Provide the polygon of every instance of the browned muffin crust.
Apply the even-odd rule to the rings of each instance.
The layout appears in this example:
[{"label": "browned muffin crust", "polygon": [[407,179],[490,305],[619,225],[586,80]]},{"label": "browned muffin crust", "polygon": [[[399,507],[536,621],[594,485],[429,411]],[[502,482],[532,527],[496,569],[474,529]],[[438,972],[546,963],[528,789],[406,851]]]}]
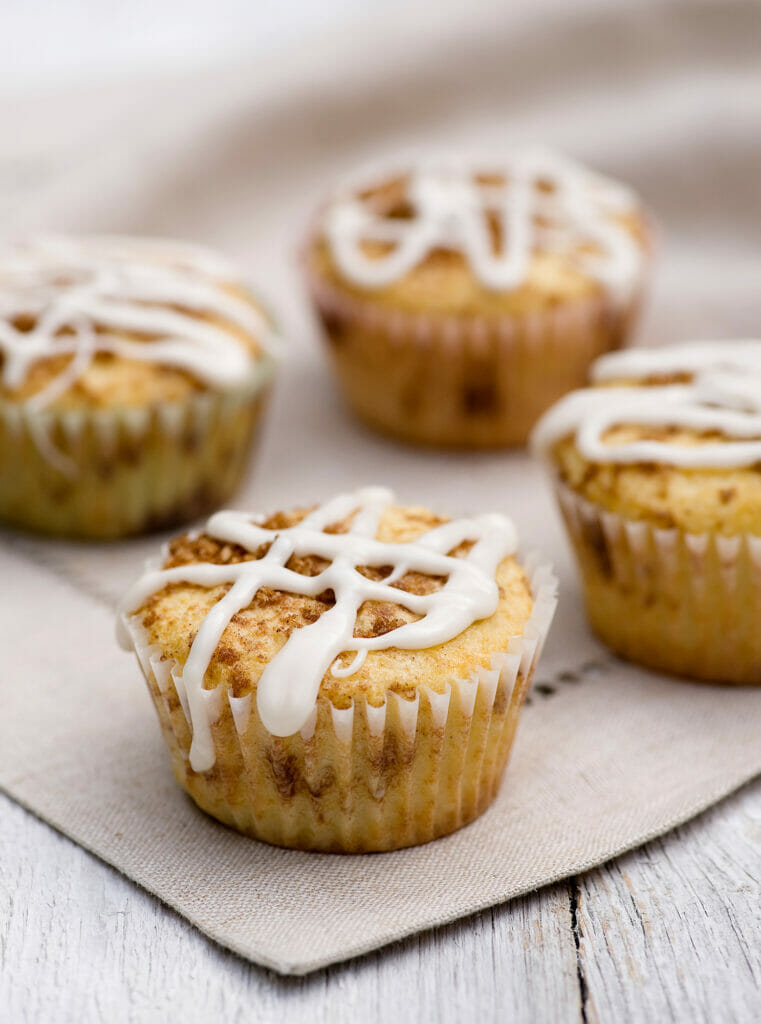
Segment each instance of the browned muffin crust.
[{"label": "browned muffin crust", "polygon": [[[79,376],[62,395],[48,406],[52,409],[99,409],[143,406],[161,402],[178,402],[205,388],[193,375],[179,368],[154,362],[145,362],[108,352],[98,352]],[[18,387],[9,388],[2,384],[3,355],[0,350],[0,400],[11,402],[24,402],[40,392],[64,372],[74,355],[60,355],[38,359],[31,367]],[[209,323],[226,331],[237,339],[255,359],[263,355],[261,341],[227,320],[184,307],[159,304],[161,308],[174,309],[193,319]],[[246,290],[231,286],[219,286],[225,291],[246,302],[263,315],[263,311]],[[129,333],[109,328],[108,334],[136,343],[154,340],[144,335]],[[32,315],[24,318],[24,329],[32,330],[37,322]],[[65,335],[68,329],[63,327],[58,334]],[[95,334],[103,331],[95,324]],[[158,304],[142,303],[145,307]]]},{"label": "browned muffin crust", "polygon": [[[478,621],[454,639],[437,647],[416,651],[387,650],[369,652],[364,666],[347,679],[325,674],[320,691],[337,707],[347,707],[360,692],[373,704],[382,703],[388,690],[411,699],[420,684],[441,692],[449,678],[468,678],[477,667],[489,667],[492,654],[506,649],[510,637],[520,634],[532,610],[529,580],[514,558],[508,557],[498,566],[499,608],[489,619]],[[204,681],[208,689],[223,683],[236,698],[253,692],[265,666],[285,644],[292,631],[315,621],[335,603],[334,593],[330,590],[313,597],[262,587],[248,607],[234,616],[212,658]],[[184,583],[169,585],[148,599],[138,615],[152,642],[157,643],[167,656],[184,665],[197,631],[209,610],[230,589],[228,585],[209,588]],[[223,543],[205,534],[186,534],[171,543],[164,568],[200,563],[229,564],[263,558],[269,547],[264,545],[252,553],[234,544]],[[447,521],[423,509],[393,506],[382,516],[377,539],[398,542],[412,540]],[[393,601],[367,601],[357,612],[356,637],[377,637],[420,617]],[[442,587],[446,578],[409,571],[392,586],[412,594],[428,594]],[[310,577],[319,574],[328,564],[317,556],[291,557],[286,568]],[[272,531],[297,524],[312,510],[307,508],[273,514],[261,524]],[[381,580],[390,574],[391,567],[358,567],[370,579]],[[347,532],[351,518],[329,526],[329,532]],[[465,543],[449,554],[462,558],[471,546]],[[351,654],[342,655],[343,664],[351,662]]]},{"label": "browned muffin crust", "polygon": [[[472,271],[463,253],[440,247],[433,249],[421,262],[401,279],[385,287],[369,290],[345,278],[337,266],[325,237],[318,230],[311,242],[308,257],[313,269],[318,275],[357,297],[369,298],[380,306],[412,312],[425,312],[465,316],[515,314],[549,308],[558,303],[602,294],[604,288],[598,281],[576,269],[565,255],[540,251],[534,252],[526,281],[519,287],[505,291],[498,291],[485,287]],[[360,198],[370,203],[377,213],[390,220],[412,219],[414,211],[406,198],[408,176],[402,175],[357,193]],[[644,214],[639,212],[610,218],[624,227],[646,252],[652,249],[652,230]],[[500,252],[503,245],[499,221],[495,215],[486,213],[486,219],[494,252]],[[365,240],[360,246],[368,257],[379,257],[389,252],[390,244]],[[481,184],[504,184],[506,177],[498,174],[475,174],[474,179]],[[577,246],[577,252],[596,253],[595,245]],[[546,182],[546,190],[551,191],[553,186]]]}]

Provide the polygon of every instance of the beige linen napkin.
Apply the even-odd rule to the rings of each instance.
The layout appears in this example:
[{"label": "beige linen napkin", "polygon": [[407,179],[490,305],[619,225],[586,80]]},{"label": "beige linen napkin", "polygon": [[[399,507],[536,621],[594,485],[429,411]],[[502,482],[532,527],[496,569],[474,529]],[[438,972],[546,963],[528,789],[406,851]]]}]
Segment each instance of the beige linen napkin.
[{"label": "beige linen napkin", "polygon": [[285,973],[302,973],[358,954],[585,869],[678,824],[761,770],[761,692],[735,691],[670,681],[629,668],[596,652],[577,650],[573,592],[565,592],[567,614],[560,618],[546,665],[519,729],[513,760],[497,802],[482,818],[454,835],[421,847],[388,854],[345,856],[285,851],[242,837],[202,814],[174,783],[154,714],[135,661],[114,647],[111,611],[47,567],[24,561],[5,547],[0,550],[0,578],[14,580],[14,600],[4,607],[0,628],[2,714],[0,718],[0,788],[168,903],[214,939],[251,959]]},{"label": "beige linen napkin", "polygon": [[552,499],[538,469],[525,454],[457,455],[400,449],[359,429],[344,415],[318,348],[293,267],[293,248],[316,195],[349,165],[413,143],[493,148],[512,140],[546,141],[632,181],[645,195],[663,224],[659,277],[642,339],[652,344],[682,337],[761,333],[758,166],[761,162],[761,67],[756,3],[605,3],[586,0],[574,5],[492,5],[474,0],[466,6],[443,2],[432,25],[429,5],[404,5],[403,20],[376,21],[284,54],[179,79],[123,82],[0,104],[5,131],[0,142],[1,207],[9,226],[145,231],[209,241],[242,260],[274,300],[291,347],[257,466],[237,505],[266,510],[314,500],[370,481],[390,484],[403,500],[423,502],[451,513],[498,508],[515,517],[525,548],[538,547],[555,561],[561,580],[561,604],[501,795],[482,820],[430,846],[389,854],[347,857],[284,852],[241,837],[202,815],[176,787],[137,664],[114,645],[112,604],[160,541],[156,538],[100,547],[5,535],[0,538],[0,788],[164,900],[219,942],[282,972],[307,972],[583,870],[678,824],[761,771],[761,693],[676,682],[621,664],[594,643],[584,623],[573,568]]}]

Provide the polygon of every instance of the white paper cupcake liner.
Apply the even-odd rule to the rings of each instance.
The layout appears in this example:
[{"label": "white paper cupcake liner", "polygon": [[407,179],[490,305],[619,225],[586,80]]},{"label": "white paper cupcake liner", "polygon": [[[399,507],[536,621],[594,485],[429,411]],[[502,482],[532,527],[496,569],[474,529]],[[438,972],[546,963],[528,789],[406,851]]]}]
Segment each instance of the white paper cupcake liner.
[{"label": "white paper cupcake liner", "polygon": [[677,528],[660,528],[645,521],[629,519],[593,504],[561,482],[556,482],[558,499],[576,553],[582,577],[588,617],[595,631],[615,652],[628,659],[665,672],[704,681],[761,684],[761,537],[748,533],[729,536],[708,532],[695,535]]},{"label": "white paper cupcake liner", "polygon": [[273,359],[264,357],[251,377],[232,392],[198,392],[183,400],[137,408],[92,410],[39,408],[0,400],[0,519],[15,525],[53,534],[98,538],[118,537],[184,521],[220,504],[234,491],[244,472],[254,432],[265,405],[274,369]]},{"label": "white paper cupcake liner", "polygon": [[413,701],[390,692],[382,706],[371,706],[362,699],[340,708],[321,696],[301,733],[284,739],[271,736],[262,726],[251,695],[236,699],[219,688],[204,692],[216,756],[215,767],[202,775],[191,770],[188,757],[192,735],[179,667],[151,645],[136,615],[124,620],[147,681],[169,747],[176,778],[203,809],[243,832],[279,845],[338,851],[384,850],[421,843],[456,829],[481,813],[496,794],[508,758],[520,710],[549,629],[557,601],[557,581],[549,565],[536,558],[528,558],[525,567],[531,582],[533,608],[523,632],[467,679],[449,679],[440,691],[420,686]]}]

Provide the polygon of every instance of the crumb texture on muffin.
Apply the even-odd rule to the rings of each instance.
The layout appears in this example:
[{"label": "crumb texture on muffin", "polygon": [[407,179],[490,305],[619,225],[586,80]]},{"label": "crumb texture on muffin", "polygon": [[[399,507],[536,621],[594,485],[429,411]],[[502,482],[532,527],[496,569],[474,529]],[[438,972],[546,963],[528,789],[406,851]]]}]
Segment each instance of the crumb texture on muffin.
[{"label": "crumb texture on muffin", "polygon": [[215,690],[220,684],[236,698],[255,693],[260,714],[270,732],[286,736],[303,727],[319,693],[340,709],[360,697],[371,705],[383,704],[389,691],[410,699],[421,685],[440,693],[451,679],[468,677],[479,668],[488,668],[492,653],[506,650],[511,637],[521,635],[533,608],[527,577],[514,558],[515,540],[513,525],[501,515],[448,522],[423,509],[394,506],[389,491],[371,487],[355,494],[342,495],[315,509],[281,513],[256,523],[240,513],[221,513],[211,519],[203,535],[182,537],[171,546],[161,571],[147,574],[125,598],[124,611],[135,614],[151,643],[182,667],[192,711],[193,689]]},{"label": "crumb texture on muffin", "polygon": [[549,459],[564,483],[587,500],[625,518],[645,521],[659,528],[677,528],[688,533],[761,534],[761,341],[687,343],[662,349],[632,350],[603,357],[592,369],[595,387],[569,395],[548,412],[534,432],[534,446]]},{"label": "crumb texture on muffin", "polygon": [[326,205],[308,255],[314,271],[322,278],[356,296],[371,297],[374,304],[401,311],[464,315],[520,314],[551,307],[558,302],[586,298],[604,291],[628,301],[639,285],[648,248],[648,228],[637,199],[628,189],[552,153],[520,150],[503,159],[494,170],[441,164],[422,166],[370,186],[341,193]]}]

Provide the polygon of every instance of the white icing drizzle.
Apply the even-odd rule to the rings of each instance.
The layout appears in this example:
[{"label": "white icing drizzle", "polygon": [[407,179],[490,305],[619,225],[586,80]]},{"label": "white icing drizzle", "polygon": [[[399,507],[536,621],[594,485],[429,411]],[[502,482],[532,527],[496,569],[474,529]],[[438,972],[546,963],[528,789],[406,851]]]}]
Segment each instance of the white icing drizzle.
[{"label": "white icing drizzle", "polygon": [[[274,340],[264,317],[249,303],[225,290],[225,285],[243,286],[238,273],[211,252],[176,243],[109,236],[74,238],[44,236],[9,245],[0,251],[0,354],[3,358],[0,380],[8,389],[20,388],[36,361],[60,355],[73,355],[65,370],[27,404],[38,409],[53,402],[82,375],[95,353],[106,352],[137,361],[158,363],[183,369],[211,388],[232,389],[249,377],[257,359],[231,331],[198,317],[206,314],[239,327],[269,351]],[[25,316],[35,319],[31,331],[15,326]],[[124,338],[123,333],[138,335],[141,341]]]},{"label": "white icing drizzle", "polygon": [[[453,639],[474,622],[494,614],[500,597],[494,573],[502,560],[516,550],[517,538],[513,525],[505,516],[494,514],[451,521],[408,543],[388,543],[375,539],[382,513],[393,501],[393,493],[383,488],[367,488],[332,498],[292,528],[267,530],[243,513],[227,511],[212,515],[204,531],[220,541],[238,544],[250,551],[271,544],[264,558],[229,565],[197,564],[147,572],[128,592],[120,605],[119,638],[125,649],[131,646],[126,617],[136,612],[150,595],[173,583],[187,583],[210,587],[232,584],[202,622],[182,671],[181,682],[186,694],[193,734],[189,761],[196,772],[208,771],[216,759],[204,702],[204,678],[215,649],[232,617],[251,603],[261,586],[313,597],[331,588],[336,602],[313,623],[293,631],[284,646],[266,667],[257,683],[257,707],[264,727],[275,736],[288,736],[302,729],[313,711],[323,676],[330,669],[336,676],[349,676],[361,667],[369,651],[392,648],[415,650],[432,647]],[[358,609],[367,601],[390,601],[423,617],[380,636],[364,638],[354,637]],[[409,571],[448,577],[440,589],[428,595],[410,594],[391,585]],[[284,567],[292,556],[315,555],[330,562],[327,568],[311,578]],[[357,566],[392,566],[392,573],[380,582],[370,580],[357,571]],[[355,514],[348,533],[325,533],[325,528]],[[465,557],[451,557],[448,553],[466,540],[476,542]],[[341,654],[357,652],[346,668],[337,661]]]},{"label": "white icing drizzle", "polygon": [[[632,349],[603,356],[593,365],[592,376],[597,383],[619,379],[669,378],[673,375],[687,375],[691,379],[683,383],[626,387],[612,386],[584,389],[565,396],[542,418],[533,432],[532,445],[544,454],[560,439],[572,434],[582,455],[591,462],[630,463],[654,462],[683,468],[722,469],[749,466],[761,461],[761,340],[691,342],[659,349]],[[603,439],[607,431],[618,425],[679,427],[698,432],[716,431],[728,439],[692,444],[676,443],[670,439],[612,443]]]},{"label": "white icing drizzle", "polygon": [[[561,253],[575,268],[599,281],[607,290],[625,300],[639,282],[644,258],[642,246],[615,218],[637,211],[640,205],[631,191],[558,155],[540,150],[522,150],[482,169],[506,176],[503,184],[479,184],[473,171],[449,166],[419,167],[408,175],[407,198],[414,212],[411,219],[385,218],[370,199],[365,201],[355,191],[337,198],[324,211],[324,233],[339,269],[349,280],[368,288],[381,288],[398,280],[422,262],[434,247],[462,252],[476,278],[488,289],[507,292],[522,286],[528,276],[534,252]],[[496,215],[501,228],[502,252],[494,252],[486,215]],[[363,251],[362,242],[390,243],[389,253],[370,257]]]}]

